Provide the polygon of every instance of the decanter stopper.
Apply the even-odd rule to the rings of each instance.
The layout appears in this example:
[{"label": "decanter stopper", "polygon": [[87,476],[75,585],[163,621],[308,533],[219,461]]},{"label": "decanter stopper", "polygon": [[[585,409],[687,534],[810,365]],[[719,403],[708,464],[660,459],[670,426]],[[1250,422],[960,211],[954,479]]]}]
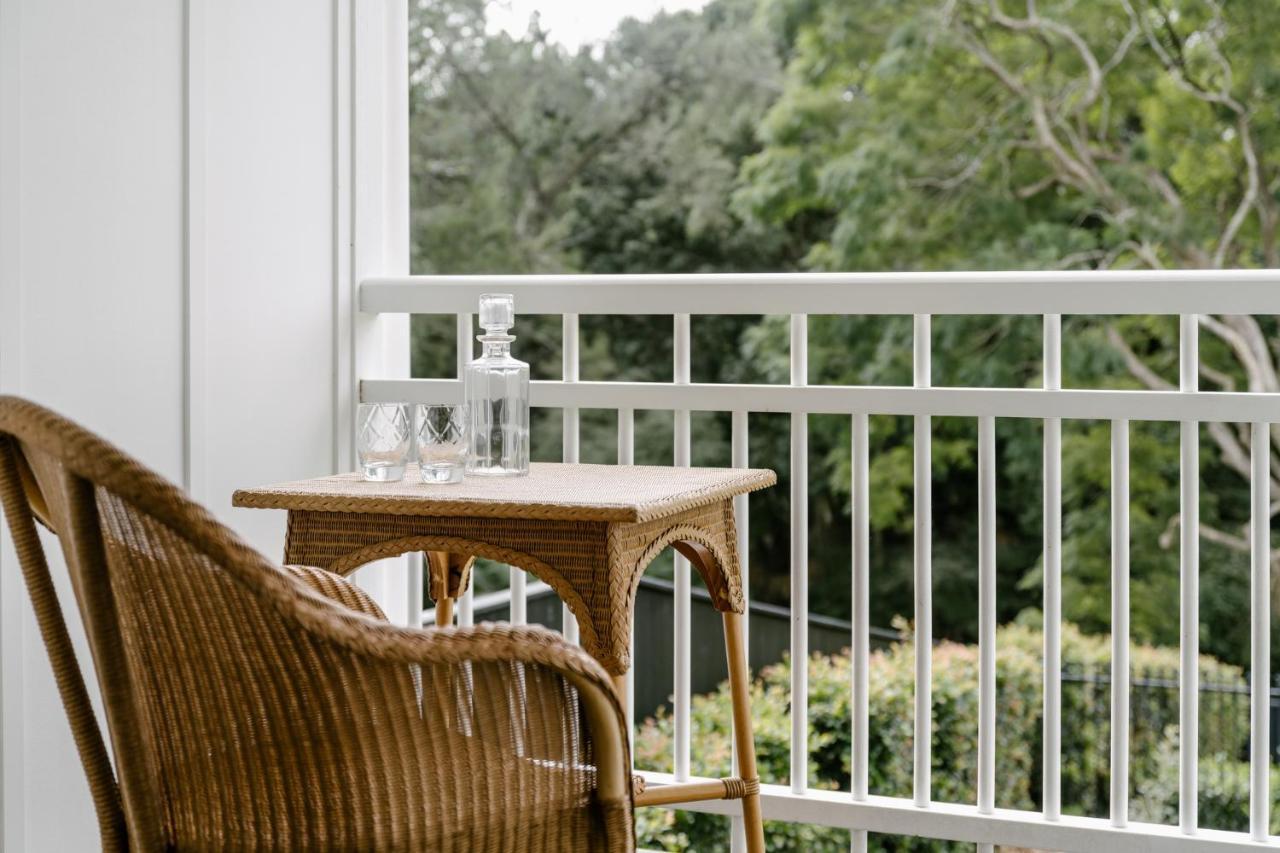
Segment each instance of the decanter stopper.
[{"label": "decanter stopper", "polygon": [[504,334],[514,325],[514,300],[512,294],[484,294],[480,297],[479,320],[481,327],[491,334],[495,333]]}]

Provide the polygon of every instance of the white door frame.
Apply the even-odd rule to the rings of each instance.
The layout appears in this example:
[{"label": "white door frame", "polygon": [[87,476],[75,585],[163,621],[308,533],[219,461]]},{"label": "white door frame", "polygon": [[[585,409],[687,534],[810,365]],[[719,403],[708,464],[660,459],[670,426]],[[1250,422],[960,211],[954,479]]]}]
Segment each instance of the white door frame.
[{"label": "white door frame", "polygon": [[[335,0],[335,273],[334,468],[341,472],[355,469],[355,417],[361,377],[409,377],[409,316],[368,314],[359,311],[359,284],[365,277],[409,273],[408,79],[408,0]],[[357,574],[357,581],[375,597],[394,622],[414,621],[421,608],[410,601],[411,577],[417,557],[383,562]]]}]

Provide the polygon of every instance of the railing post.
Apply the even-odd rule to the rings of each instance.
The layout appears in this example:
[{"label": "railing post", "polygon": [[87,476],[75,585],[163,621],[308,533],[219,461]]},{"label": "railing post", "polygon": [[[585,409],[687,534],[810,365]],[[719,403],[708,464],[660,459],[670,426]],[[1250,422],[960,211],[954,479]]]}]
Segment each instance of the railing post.
[{"label": "railing post", "polygon": [[1267,423],[1252,423],[1251,428],[1251,720],[1250,747],[1250,830],[1254,841],[1266,841],[1269,835],[1270,779],[1270,629],[1271,561],[1270,557],[1271,479],[1271,451],[1270,428]]},{"label": "railing post", "polygon": [[[807,713],[808,619],[808,412],[794,412],[791,416],[790,487],[791,521],[791,735],[790,775],[792,792],[800,794],[807,792],[808,726]],[[792,314],[790,322],[790,383],[797,387],[807,385],[807,314]]]},{"label": "railing post", "polygon": [[[562,375],[565,382],[577,382],[579,378],[579,315],[575,313],[564,313],[562,317]],[[562,411],[562,462],[575,463],[579,461],[579,410],[575,407],[565,407]],[[579,643],[579,630],[576,618],[567,605],[562,605],[562,617],[563,635],[570,643]]]},{"label": "railing post", "polygon": [[[617,465],[634,465],[634,408],[618,409],[617,442]],[[629,655],[632,663],[626,674],[626,705],[625,709],[628,726],[628,736],[634,765],[635,697],[635,634],[634,621],[629,641]]]},{"label": "railing post", "polygon": [[1111,493],[1112,514],[1112,590],[1111,697],[1111,772],[1110,813],[1112,826],[1125,827],[1128,821],[1129,752],[1129,422],[1125,420],[1112,421]]},{"label": "railing post", "polygon": [[[690,565],[687,559],[677,553],[674,558],[674,699],[674,766],[676,779],[684,782],[690,775],[691,727],[691,588]],[[691,319],[689,314],[676,314],[673,319],[673,379],[676,384],[688,384],[691,380]],[[683,409],[674,411],[674,461],[677,466],[691,465],[691,439],[690,410]]]},{"label": "railing post", "polygon": [[[474,331],[474,315],[467,313],[459,313],[456,317],[455,331],[456,349],[456,377],[460,384],[464,381],[466,366],[474,357],[475,336]],[[474,620],[474,587],[469,583],[458,602],[457,624],[464,627],[472,625]],[[411,571],[416,577],[417,612],[421,613],[422,591],[422,555],[415,555],[416,565],[411,562]]]},{"label": "railing post", "polygon": [[[749,552],[750,534],[749,499],[744,493],[733,498],[742,588],[745,606],[742,621],[742,644],[747,651],[748,663],[750,668],[750,556]],[[749,468],[748,414],[747,410],[735,410],[731,416],[731,465],[736,468]],[[731,853],[743,853],[746,849],[745,825],[741,815],[734,815],[731,820]],[[740,776],[736,744],[733,755],[733,775]]]},{"label": "railing post", "polygon": [[[995,418],[981,417],[978,425],[979,533],[979,703],[977,787],[977,808],[981,814],[993,814],[995,805],[996,713],[996,539]],[[979,853],[992,853],[992,844],[979,844]]]},{"label": "railing post", "polygon": [[[1199,423],[1185,420],[1180,426],[1180,604],[1179,825],[1185,834],[1195,834],[1198,818],[1198,754],[1199,742],[1198,709],[1199,685]],[[1180,391],[1194,394],[1198,389],[1198,317],[1194,313],[1180,316]]]},{"label": "railing post", "polygon": [[[932,596],[931,565],[931,417],[921,414],[914,419],[914,568],[915,672],[913,796],[916,807],[928,807],[931,797],[931,722]],[[931,384],[931,317],[926,314],[914,315],[913,343],[913,368],[914,388],[928,388]]]},{"label": "railing post", "polygon": [[[1060,818],[1061,784],[1061,543],[1062,492],[1061,475],[1061,418],[1044,419],[1043,458],[1043,679],[1044,708],[1042,744],[1042,804],[1045,820],[1055,821]],[[1061,315],[1048,314],[1043,317],[1043,386],[1046,391],[1061,390]]]},{"label": "railing post", "polygon": [[[852,462],[851,504],[852,536],[852,608],[851,668],[852,768],[851,793],[854,801],[865,801],[868,795],[869,773],[868,761],[869,739],[869,669],[870,647],[869,624],[869,419],[867,414],[861,413],[852,416],[851,458]],[[852,830],[851,846],[853,853],[865,853],[868,840],[866,830]]]}]

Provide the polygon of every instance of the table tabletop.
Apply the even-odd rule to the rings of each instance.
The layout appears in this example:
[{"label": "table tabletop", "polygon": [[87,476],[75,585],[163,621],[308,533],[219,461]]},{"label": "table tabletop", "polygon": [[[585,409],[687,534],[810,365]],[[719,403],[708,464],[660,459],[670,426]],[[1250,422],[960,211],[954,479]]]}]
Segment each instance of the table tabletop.
[{"label": "table tabletop", "polygon": [[401,482],[366,482],[359,473],[342,474],[235,491],[232,504],[238,507],[429,516],[557,519],[631,523],[650,521],[775,485],[776,473],[767,469],[606,465],[574,463],[533,463],[528,477],[469,477],[459,484],[430,484],[422,482],[415,465],[409,466]]}]

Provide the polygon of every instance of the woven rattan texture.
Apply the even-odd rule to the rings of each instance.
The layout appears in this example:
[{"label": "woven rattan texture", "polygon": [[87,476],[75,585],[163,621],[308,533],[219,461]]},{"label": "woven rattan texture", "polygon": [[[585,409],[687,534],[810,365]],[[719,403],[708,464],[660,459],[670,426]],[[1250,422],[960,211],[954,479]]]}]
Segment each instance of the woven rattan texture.
[{"label": "woven rattan texture", "polygon": [[[370,561],[413,551],[443,551],[458,555],[486,557],[528,570],[552,587],[578,619],[581,645],[613,675],[623,674],[631,667],[629,646],[637,585],[645,569],[660,552],[676,542],[694,542],[706,548],[712,560],[695,562],[718,610],[742,613],[744,607],[732,501],[724,499],[649,521],[632,523],[523,518],[409,516],[376,513],[294,510],[289,515],[285,562],[318,566],[343,575]],[[464,589],[465,576],[450,583],[450,595],[455,598]]]},{"label": "woven rattan texture", "polygon": [[283,568],[324,596],[338,602],[351,609],[385,621],[385,614],[373,599],[363,590],[348,581],[341,576],[315,567],[302,565],[285,565]]},{"label": "woven rattan texture", "polygon": [[[337,576],[299,565],[282,571],[259,556],[172,486],[99,439],[34,404],[0,396],[0,495],[98,811],[105,850],[631,850],[634,845],[629,797],[604,802],[597,792],[596,726],[584,724],[585,697],[611,721],[607,734],[626,767],[624,722],[606,673],[585,654],[546,630],[504,627],[418,631],[388,626],[368,598]],[[94,656],[117,762],[111,766],[69,642],[31,510],[37,496],[62,543]]]},{"label": "woven rattan texture", "polygon": [[412,465],[402,481],[392,483],[368,483],[355,473],[236,491],[232,503],[242,507],[441,516],[507,517],[591,521],[639,522],[663,517],[773,485],[777,476],[770,470],[534,463],[529,476],[516,478],[467,478],[461,484],[433,485],[423,484]]}]

